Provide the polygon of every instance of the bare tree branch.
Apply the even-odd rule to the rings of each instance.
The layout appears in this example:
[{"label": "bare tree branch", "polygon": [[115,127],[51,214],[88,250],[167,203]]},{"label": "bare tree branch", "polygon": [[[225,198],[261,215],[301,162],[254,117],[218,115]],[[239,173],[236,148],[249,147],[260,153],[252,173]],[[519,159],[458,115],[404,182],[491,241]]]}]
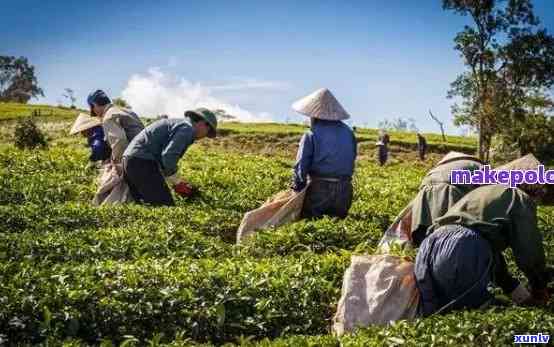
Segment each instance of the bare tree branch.
[{"label": "bare tree branch", "polygon": [[439,124],[442,136],[443,142],[447,142],[446,137],[445,135],[443,122],[442,122],[437,118],[433,115],[431,110],[429,110],[429,113],[432,119]]}]

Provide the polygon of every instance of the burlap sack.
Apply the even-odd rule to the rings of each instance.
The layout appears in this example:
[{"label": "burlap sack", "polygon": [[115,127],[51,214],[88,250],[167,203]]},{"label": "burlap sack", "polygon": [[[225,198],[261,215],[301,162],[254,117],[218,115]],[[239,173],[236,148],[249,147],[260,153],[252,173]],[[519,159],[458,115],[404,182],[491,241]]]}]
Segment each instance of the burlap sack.
[{"label": "burlap sack", "polygon": [[333,332],[339,336],[347,332],[351,332],[358,327],[366,327],[370,325],[386,325],[394,321],[405,319],[411,320],[415,318],[419,299],[419,293],[416,286],[413,270],[414,263],[400,257],[391,255],[374,255],[370,256],[352,256],[351,264],[345,273],[343,281],[341,297],[338,304],[337,312],[333,319]]},{"label": "burlap sack", "polygon": [[102,167],[98,182],[99,186],[92,203],[97,206],[108,204],[116,204],[132,202],[133,200],[128,186],[123,177],[119,175],[114,165],[109,164]]},{"label": "burlap sack", "polygon": [[278,193],[268,200],[260,207],[245,214],[237,231],[237,245],[246,237],[253,234],[257,230],[272,227],[276,227],[299,220],[301,213],[307,187],[297,193],[293,191],[283,191]]}]

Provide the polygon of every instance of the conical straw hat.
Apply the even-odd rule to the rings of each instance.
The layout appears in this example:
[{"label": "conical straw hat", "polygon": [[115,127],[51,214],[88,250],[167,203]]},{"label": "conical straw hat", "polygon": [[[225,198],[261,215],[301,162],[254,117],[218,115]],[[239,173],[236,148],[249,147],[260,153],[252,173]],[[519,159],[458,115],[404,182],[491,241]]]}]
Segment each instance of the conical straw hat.
[{"label": "conical straw hat", "polygon": [[458,160],[473,160],[482,163],[477,157],[467,154],[459,152],[453,151],[451,151],[441,159],[437,164],[437,166],[440,165],[450,162]]},{"label": "conical straw hat", "polygon": [[76,119],[70,131],[70,134],[73,135],[81,132],[88,129],[92,128],[96,126],[101,125],[101,123],[100,119],[91,116],[83,113],[80,113]]},{"label": "conical straw hat", "polygon": [[326,120],[335,120],[335,121],[348,119],[350,116],[341,105],[331,92],[327,88],[322,88],[309,95],[302,98],[293,103],[292,108],[297,112],[311,118]]},{"label": "conical straw hat", "polygon": [[539,165],[542,165],[534,155],[530,153],[522,157],[512,161],[495,169],[497,170],[537,170]]}]

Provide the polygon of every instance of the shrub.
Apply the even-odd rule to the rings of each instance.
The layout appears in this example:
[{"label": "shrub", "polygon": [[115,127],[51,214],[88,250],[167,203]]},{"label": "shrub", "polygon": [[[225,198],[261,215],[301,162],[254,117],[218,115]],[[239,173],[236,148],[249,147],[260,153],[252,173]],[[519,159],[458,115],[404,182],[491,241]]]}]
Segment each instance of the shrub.
[{"label": "shrub", "polygon": [[43,148],[47,147],[47,141],[45,136],[42,132],[37,125],[35,121],[32,117],[27,117],[18,120],[15,129],[14,136],[15,146],[21,149]]}]

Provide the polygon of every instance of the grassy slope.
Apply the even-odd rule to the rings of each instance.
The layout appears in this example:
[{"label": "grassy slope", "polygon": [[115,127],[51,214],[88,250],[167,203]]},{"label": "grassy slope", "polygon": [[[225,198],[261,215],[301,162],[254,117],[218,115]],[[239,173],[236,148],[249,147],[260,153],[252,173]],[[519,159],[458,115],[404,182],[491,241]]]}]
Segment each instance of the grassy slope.
[{"label": "grassy slope", "polygon": [[[279,134],[280,137],[293,137],[301,134],[306,131],[307,126],[296,124],[256,123],[246,123],[229,122],[222,124],[222,128],[225,132],[233,134],[239,134],[245,137],[259,138],[260,134]],[[441,136],[437,134],[424,134],[427,140],[429,146],[429,150],[435,152],[444,152],[449,150],[453,150],[471,153],[476,150],[476,139],[473,137],[451,136],[447,136],[447,142],[444,143]],[[412,132],[390,132],[391,142],[392,147],[398,147],[410,150],[415,150],[417,141],[415,134]],[[378,129],[372,129],[358,128],[356,134],[357,138],[360,143],[365,143],[372,145],[378,139]]]},{"label": "grassy slope", "polygon": [[[298,143],[297,139],[308,127],[298,124],[251,123],[226,122],[221,124],[222,133],[235,135],[245,140],[258,141],[262,141],[269,136],[276,135],[280,138],[290,138],[295,139],[291,142]],[[76,110],[45,105],[38,105],[11,103],[0,103],[0,121],[10,121],[6,125],[10,124],[13,120],[36,113],[48,122],[64,122],[74,118],[78,112],[87,112],[82,110]],[[476,144],[476,139],[472,137],[452,136],[447,136],[447,142],[443,143],[441,136],[436,134],[424,134],[427,139],[430,151],[440,153],[450,150],[455,150],[465,152],[474,152]],[[391,146],[399,149],[410,150],[414,150],[416,145],[416,138],[414,133],[408,132],[391,132]],[[358,141],[365,145],[372,145],[377,139],[377,129],[370,129],[358,128],[357,133]]]},{"label": "grassy slope", "polygon": [[64,108],[47,105],[21,104],[17,103],[4,103],[0,102],[0,121],[9,120],[13,120],[27,116],[36,115],[42,118],[63,119],[70,119],[75,117],[78,112],[87,112],[85,111],[76,109]]},{"label": "grassy slope", "polygon": [[[204,193],[195,201],[177,200],[177,208],[148,208],[137,206],[94,208],[88,204],[94,193],[96,172],[85,169],[87,152],[80,137],[67,137],[66,128],[70,121],[59,123],[50,120],[42,124],[52,140],[48,151],[18,151],[0,138],[0,306],[0,340],[61,343],[77,346],[100,343],[101,339],[113,341],[116,345],[125,340],[141,345],[155,339],[172,346],[187,346],[193,343],[237,343],[266,346],[338,346],[339,341],[327,332],[339,296],[342,276],[352,253],[372,252],[384,229],[414,194],[421,178],[439,157],[435,155],[426,163],[398,160],[382,168],[363,158],[374,152],[370,147],[362,147],[355,180],[355,200],[349,218],[341,220],[302,221],[273,230],[260,232],[241,247],[234,245],[235,232],[243,213],[258,206],[269,196],[287,186],[297,140],[304,128],[298,126],[225,124],[232,132],[220,139],[202,141],[189,150],[180,165],[181,173]],[[495,308],[489,311],[458,313],[409,323],[401,322],[389,328],[373,327],[339,340],[344,346],[420,345],[511,345],[512,334],[554,332],[553,303],[547,309]],[[543,232],[554,228],[554,211],[550,208],[540,208],[540,227]],[[554,252],[554,240],[551,233],[545,233],[545,246],[550,263]],[[258,143],[286,139],[263,154]]]}]

